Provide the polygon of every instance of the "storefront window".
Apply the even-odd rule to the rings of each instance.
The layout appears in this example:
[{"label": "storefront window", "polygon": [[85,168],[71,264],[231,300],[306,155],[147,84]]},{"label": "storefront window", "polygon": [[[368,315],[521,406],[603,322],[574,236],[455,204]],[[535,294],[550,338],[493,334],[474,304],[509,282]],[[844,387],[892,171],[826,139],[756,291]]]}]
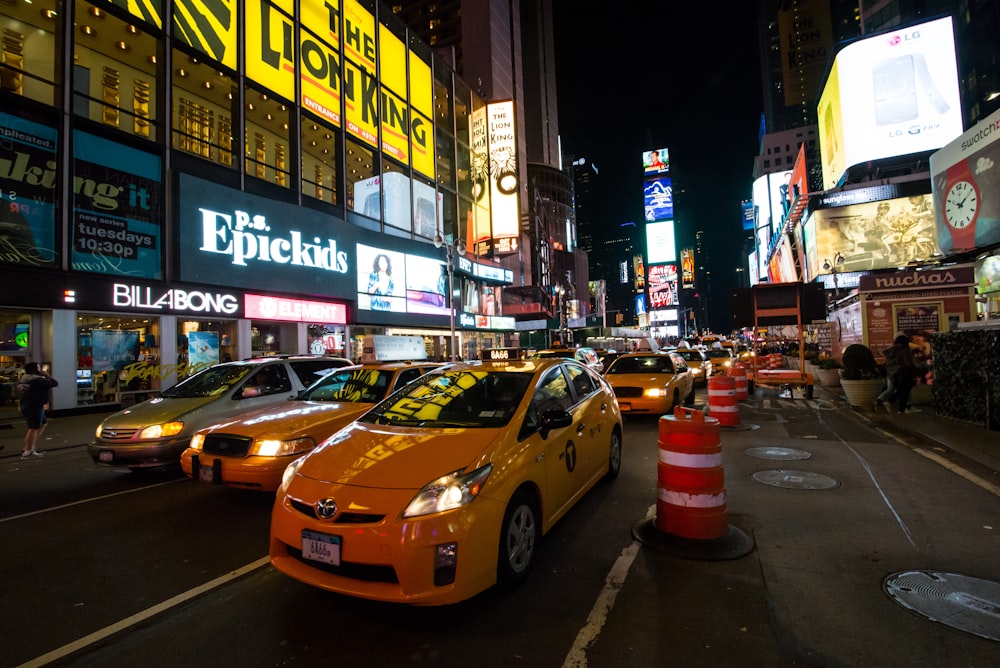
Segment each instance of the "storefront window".
[{"label": "storefront window", "polygon": [[56,105],[56,87],[60,82],[56,80],[56,63],[61,61],[61,40],[56,38],[56,29],[64,12],[63,3],[50,0],[40,0],[35,2],[3,2],[0,7],[0,86],[3,90],[32,99],[47,105]]},{"label": "storefront window", "polygon": [[77,366],[76,375],[78,404],[133,403],[147,399],[161,388],[161,371],[159,363],[159,318],[123,318],[101,315],[80,314],[77,319]]},{"label": "storefront window", "polygon": [[149,139],[156,139],[156,82],[158,78],[158,39],[136,26],[121,20],[104,10],[81,0],[77,0],[74,38],[73,70],[74,112],[100,123]]},{"label": "storefront window", "polygon": [[236,351],[235,323],[231,321],[186,320],[177,322],[177,375],[178,381],[196,373],[207,367],[223,362],[233,361]]},{"label": "storefront window", "polygon": [[349,357],[345,353],[345,327],[340,325],[309,324],[308,333],[309,353],[314,354],[341,357]]},{"label": "storefront window", "polygon": [[17,415],[16,381],[22,372],[24,364],[29,361],[39,361],[33,359],[30,346],[30,338],[31,315],[26,313],[0,311],[0,415],[6,414]]},{"label": "storefront window", "polygon": [[197,58],[175,49],[173,53],[172,92],[173,147],[177,149],[229,167],[234,167],[235,137],[232,120],[237,117],[233,107],[237,89],[232,77],[202,62]]},{"label": "storefront window", "polygon": [[291,163],[289,129],[289,111],[286,105],[274,99],[269,94],[247,88],[246,94],[246,121],[245,144],[246,168],[247,174],[287,188],[292,186],[291,179]]},{"label": "storefront window", "polygon": [[259,357],[280,354],[296,354],[303,351],[297,350],[298,322],[285,322],[251,321],[251,340],[252,356]]},{"label": "storefront window", "polygon": [[340,204],[338,179],[339,161],[338,155],[339,139],[339,132],[319,122],[302,117],[302,194],[332,204]]}]

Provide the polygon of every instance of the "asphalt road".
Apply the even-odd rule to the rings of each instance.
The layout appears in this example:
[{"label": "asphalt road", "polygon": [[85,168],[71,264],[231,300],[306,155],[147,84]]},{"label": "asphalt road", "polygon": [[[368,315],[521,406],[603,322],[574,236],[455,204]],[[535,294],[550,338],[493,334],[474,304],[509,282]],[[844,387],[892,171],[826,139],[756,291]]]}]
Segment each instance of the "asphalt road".
[{"label": "asphalt road", "polygon": [[[414,608],[359,601],[309,588],[274,571],[265,561],[271,496],[242,493],[188,480],[173,472],[142,475],[94,466],[82,446],[53,449],[41,460],[0,459],[0,568],[6,574],[0,611],[0,665],[145,666],[327,666],[331,665],[528,666],[996,666],[999,643],[910,611],[886,594],[885,579],[901,571],[930,570],[1000,582],[999,498],[989,486],[975,483],[991,473],[971,463],[847,408],[841,400],[782,399],[765,388],[740,405],[740,426],[720,431],[730,537],[695,546],[655,529],[659,450],[657,418],[627,420],[622,476],[595,489],[544,538],[537,567],[526,585],[511,593],[487,592],[467,602],[443,608]],[[792,449],[809,455],[805,460],[769,459],[754,455]],[[744,537],[750,544],[744,555],[729,554]]]}]

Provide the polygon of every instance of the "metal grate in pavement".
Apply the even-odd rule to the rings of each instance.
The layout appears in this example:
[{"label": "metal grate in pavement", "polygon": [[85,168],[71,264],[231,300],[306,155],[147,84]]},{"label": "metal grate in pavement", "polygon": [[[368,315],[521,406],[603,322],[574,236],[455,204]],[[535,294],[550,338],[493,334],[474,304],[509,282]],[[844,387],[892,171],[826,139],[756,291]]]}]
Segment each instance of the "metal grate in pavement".
[{"label": "metal grate in pavement", "polygon": [[929,571],[905,571],[892,574],[884,581],[885,592],[894,602],[911,611],[930,620],[989,640],[1000,641],[1000,583],[962,575]]}]

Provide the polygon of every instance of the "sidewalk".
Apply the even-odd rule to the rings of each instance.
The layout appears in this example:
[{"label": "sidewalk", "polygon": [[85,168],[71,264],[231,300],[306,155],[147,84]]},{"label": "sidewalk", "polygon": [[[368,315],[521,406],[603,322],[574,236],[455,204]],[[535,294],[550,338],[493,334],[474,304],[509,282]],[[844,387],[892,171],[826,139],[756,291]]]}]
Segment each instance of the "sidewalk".
[{"label": "sidewalk", "polygon": [[1000,432],[988,430],[971,424],[936,414],[931,405],[920,405],[912,407],[917,411],[909,411],[905,414],[877,412],[870,409],[850,408],[840,388],[836,386],[831,388],[817,385],[813,387],[817,397],[834,401],[846,410],[853,410],[860,416],[869,421],[887,424],[893,428],[955,451],[997,473],[996,481],[1000,481]]},{"label": "sidewalk", "polygon": [[[47,425],[36,445],[36,450],[44,452],[85,445],[94,439],[96,426],[115,410],[103,413],[94,413],[56,417],[49,417]],[[0,458],[20,456],[23,450],[26,425],[23,420],[0,423]]]}]

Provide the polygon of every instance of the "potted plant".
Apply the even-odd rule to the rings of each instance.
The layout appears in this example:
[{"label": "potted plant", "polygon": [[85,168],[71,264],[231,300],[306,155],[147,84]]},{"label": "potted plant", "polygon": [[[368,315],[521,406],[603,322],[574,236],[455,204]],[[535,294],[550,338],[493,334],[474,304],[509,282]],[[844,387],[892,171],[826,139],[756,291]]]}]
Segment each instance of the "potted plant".
[{"label": "potted plant", "polygon": [[840,363],[829,354],[822,354],[814,361],[815,370],[813,374],[817,382],[826,387],[833,387],[840,384],[840,380],[838,372],[841,367]]},{"label": "potted plant", "polygon": [[874,404],[875,399],[881,392],[883,388],[883,380],[878,370],[878,366],[871,350],[863,344],[851,344],[845,349],[843,357],[843,367],[840,372],[840,383],[849,404],[853,407],[871,408]]}]

